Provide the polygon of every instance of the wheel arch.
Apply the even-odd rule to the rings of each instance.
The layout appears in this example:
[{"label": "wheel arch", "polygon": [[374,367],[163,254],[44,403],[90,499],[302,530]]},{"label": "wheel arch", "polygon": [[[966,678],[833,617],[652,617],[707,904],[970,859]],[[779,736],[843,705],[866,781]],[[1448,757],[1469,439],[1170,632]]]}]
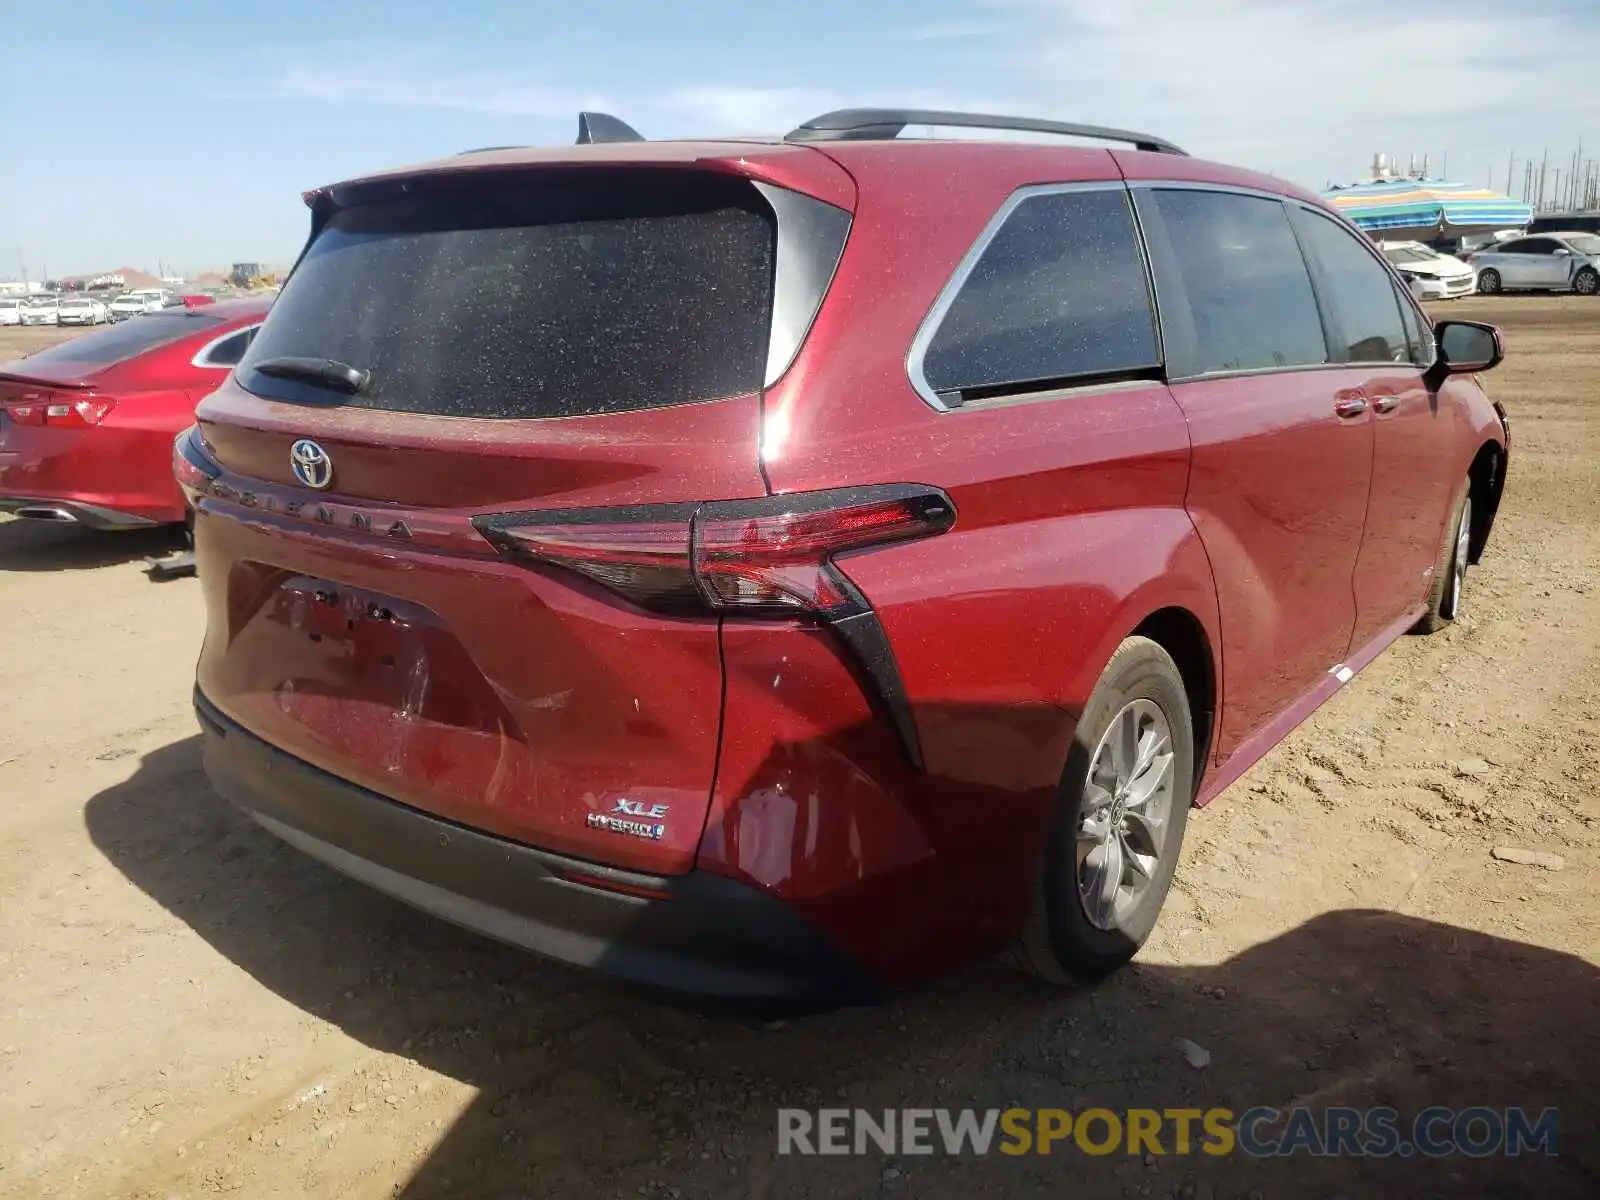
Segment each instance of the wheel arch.
[{"label": "wheel arch", "polygon": [[1492,439],[1481,444],[1475,455],[1468,473],[1469,494],[1472,505],[1472,521],[1470,533],[1468,562],[1475,564],[1480,561],[1494,523],[1503,490],[1507,454],[1505,448]]},{"label": "wheel arch", "polygon": [[1211,640],[1201,619],[1187,608],[1173,605],[1161,608],[1148,615],[1128,635],[1146,637],[1160,645],[1172,658],[1182,679],[1190,707],[1195,749],[1194,780],[1197,796],[1208,761],[1219,709],[1219,670]]}]

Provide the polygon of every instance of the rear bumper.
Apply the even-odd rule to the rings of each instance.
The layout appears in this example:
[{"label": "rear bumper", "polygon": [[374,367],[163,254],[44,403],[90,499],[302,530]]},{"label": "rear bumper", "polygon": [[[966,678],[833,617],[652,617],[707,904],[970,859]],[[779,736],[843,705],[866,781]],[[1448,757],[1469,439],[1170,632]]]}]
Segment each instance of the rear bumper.
[{"label": "rear bumper", "polygon": [[30,508],[59,509],[70,515],[70,522],[97,529],[119,529],[184,521],[186,505],[171,472],[171,447],[178,428],[169,430],[153,425],[120,424],[116,414],[93,429],[59,429],[17,425],[0,416],[0,512]]},{"label": "rear bumper", "polygon": [[[549,853],[425,814],[343,780],[271,746],[225,717],[197,689],[194,702],[202,731],[204,766],[215,790],[272,833],[332,867],[427,913],[513,945],[701,1004],[762,1011],[801,1011],[878,999],[884,989],[870,974],[783,903],[758,889],[702,871],[668,878],[621,871]],[[590,886],[562,877],[571,872],[645,895]]]}]

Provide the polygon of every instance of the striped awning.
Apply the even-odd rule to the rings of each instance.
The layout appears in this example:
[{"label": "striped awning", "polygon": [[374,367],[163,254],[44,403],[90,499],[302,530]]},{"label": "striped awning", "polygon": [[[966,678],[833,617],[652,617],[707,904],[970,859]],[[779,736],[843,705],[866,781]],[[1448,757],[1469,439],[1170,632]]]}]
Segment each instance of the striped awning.
[{"label": "striped awning", "polygon": [[1457,236],[1523,227],[1532,220],[1532,207],[1489,190],[1438,180],[1400,179],[1373,181],[1325,190],[1322,195],[1356,224],[1375,236],[1423,240],[1440,236]]}]

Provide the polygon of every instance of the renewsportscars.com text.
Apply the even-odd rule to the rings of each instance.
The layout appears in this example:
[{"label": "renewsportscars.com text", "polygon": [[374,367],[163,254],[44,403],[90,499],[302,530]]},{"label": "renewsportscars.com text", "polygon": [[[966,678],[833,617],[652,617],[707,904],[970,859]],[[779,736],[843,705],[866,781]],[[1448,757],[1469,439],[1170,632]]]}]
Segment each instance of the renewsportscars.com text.
[{"label": "renewsportscars.com text", "polygon": [[1095,1107],[1076,1112],[1064,1109],[781,1109],[778,1113],[778,1153],[782,1155],[924,1155],[1051,1154],[1058,1149],[1096,1156],[1114,1154],[1291,1156],[1426,1157],[1557,1154],[1558,1115],[1555,1109],[1427,1108],[1406,1120],[1395,1108],[1278,1109],[1262,1106],[1245,1110],[1182,1108],[1113,1110]]}]

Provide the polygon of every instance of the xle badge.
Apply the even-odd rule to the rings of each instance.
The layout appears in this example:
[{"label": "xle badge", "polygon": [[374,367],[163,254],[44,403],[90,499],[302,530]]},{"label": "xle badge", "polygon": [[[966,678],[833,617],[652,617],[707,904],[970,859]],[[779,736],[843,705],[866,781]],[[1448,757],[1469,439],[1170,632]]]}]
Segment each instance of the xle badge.
[{"label": "xle badge", "polygon": [[616,801],[611,813],[590,813],[585,820],[589,827],[651,840],[661,840],[666,830],[664,819],[669,809],[667,804],[648,804],[623,798]]}]

